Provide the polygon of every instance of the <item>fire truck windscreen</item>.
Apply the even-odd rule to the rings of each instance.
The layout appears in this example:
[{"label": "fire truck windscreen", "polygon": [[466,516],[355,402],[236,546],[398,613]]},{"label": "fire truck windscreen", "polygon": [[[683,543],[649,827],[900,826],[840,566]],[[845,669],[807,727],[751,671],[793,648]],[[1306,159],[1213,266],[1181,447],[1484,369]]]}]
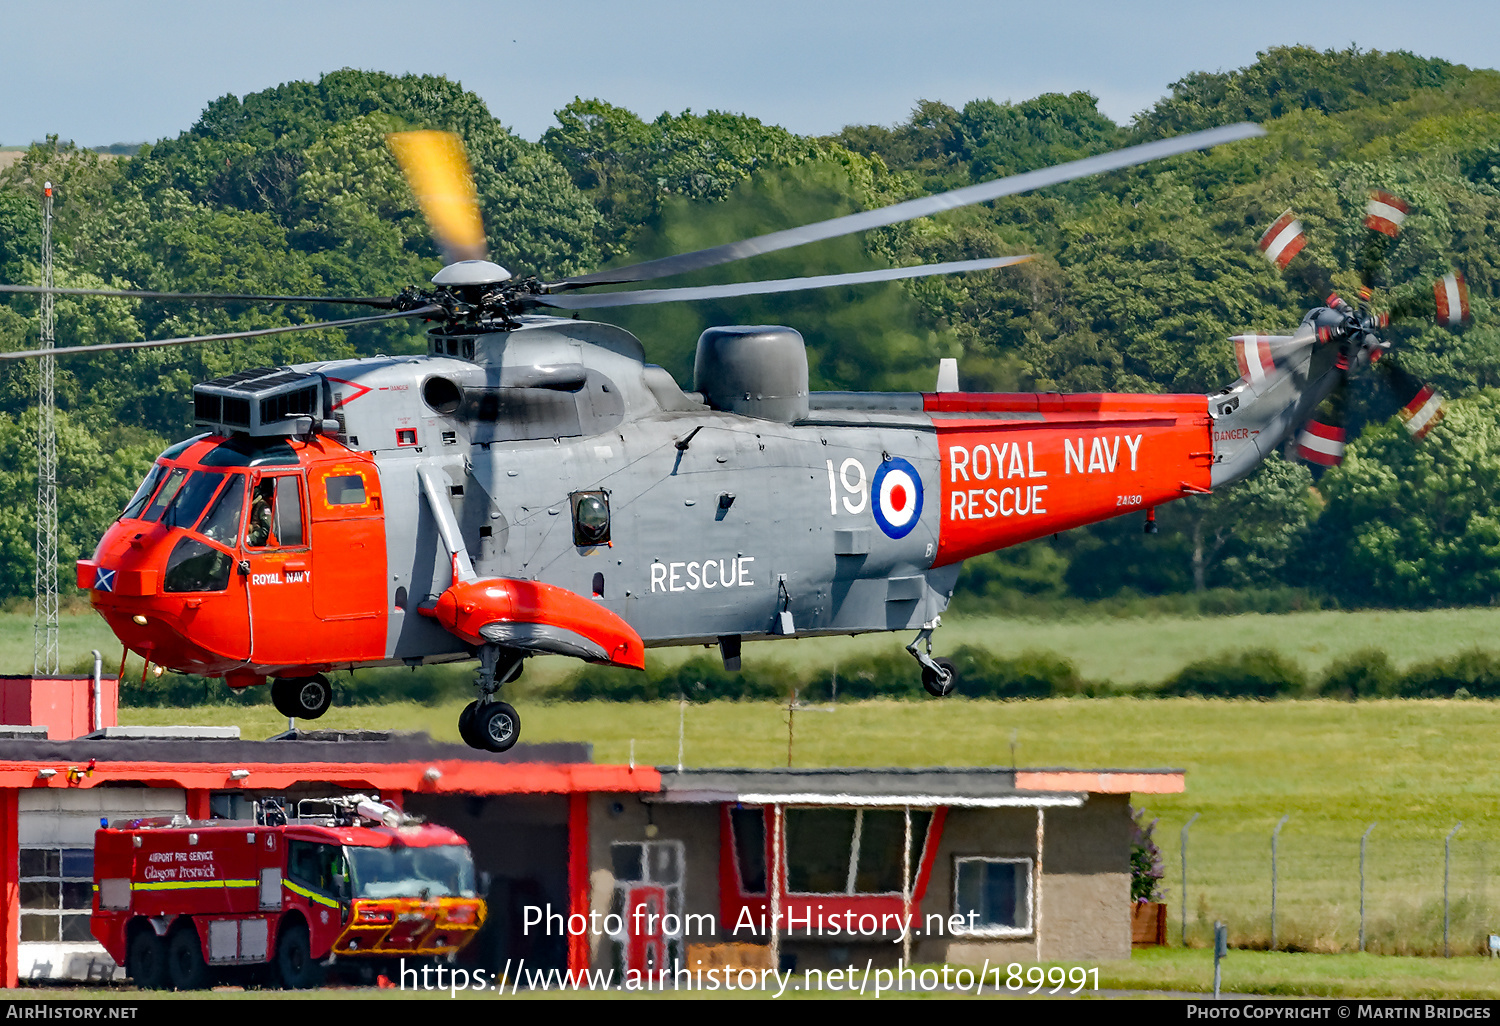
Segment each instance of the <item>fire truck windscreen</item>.
[{"label": "fire truck windscreen", "polygon": [[373,899],[422,895],[429,897],[476,897],[475,880],[472,859],[467,848],[459,845],[440,845],[428,847],[393,846],[380,848],[346,847],[345,852],[351,872],[353,897]]}]

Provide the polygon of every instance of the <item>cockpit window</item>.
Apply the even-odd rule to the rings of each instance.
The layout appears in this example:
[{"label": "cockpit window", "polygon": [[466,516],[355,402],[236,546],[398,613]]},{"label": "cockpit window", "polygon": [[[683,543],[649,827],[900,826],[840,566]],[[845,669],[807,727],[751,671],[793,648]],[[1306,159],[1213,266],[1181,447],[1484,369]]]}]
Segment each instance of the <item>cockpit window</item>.
[{"label": "cockpit window", "polygon": [[210,539],[232,547],[238,535],[244,500],[245,480],[244,474],[231,474],[229,483],[221,492],[203,521],[199,533]]},{"label": "cockpit window", "polygon": [[199,517],[224,480],[224,473],[196,471],[191,473],[169,506],[162,520],[163,526],[190,528],[196,524]]},{"label": "cockpit window", "polygon": [[130,519],[138,517],[168,469],[160,464],[154,464],[121,515],[120,519]]},{"label": "cockpit window", "polygon": [[189,472],[182,468],[171,469],[170,475],[142,516],[143,520],[154,522],[160,518],[163,512],[176,496]]}]

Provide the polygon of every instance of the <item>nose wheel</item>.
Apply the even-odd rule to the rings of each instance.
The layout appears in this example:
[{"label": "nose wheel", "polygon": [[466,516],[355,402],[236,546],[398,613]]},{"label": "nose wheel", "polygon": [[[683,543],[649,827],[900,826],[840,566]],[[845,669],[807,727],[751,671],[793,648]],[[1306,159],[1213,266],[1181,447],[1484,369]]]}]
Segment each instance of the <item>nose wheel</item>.
[{"label": "nose wheel", "polygon": [[321,717],[331,705],[331,685],[324,675],[318,674],[310,677],[298,678],[276,678],[271,685],[272,704],[282,715],[303,719],[315,719]]},{"label": "nose wheel", "polygon": [[460,714],[458,724],[460,737],[468,747],[497,753],[509,750],[520,737],[520,718],[514,707],[494,697],[499,686],[519,678],[525,658],[522,653],[504,649],[497,645],[485,645],[480,652],[480,669],[475,683],[481,694],[479,699],[468,704]]}]

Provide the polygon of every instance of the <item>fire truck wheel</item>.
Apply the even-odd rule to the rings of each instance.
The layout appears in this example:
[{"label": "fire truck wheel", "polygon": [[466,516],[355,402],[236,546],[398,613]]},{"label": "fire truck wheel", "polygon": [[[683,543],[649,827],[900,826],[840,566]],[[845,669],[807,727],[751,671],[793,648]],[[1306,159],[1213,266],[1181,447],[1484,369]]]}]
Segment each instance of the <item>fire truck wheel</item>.
[{"label": "fire truck wheel", "polygon": [[307,989],[320,986],[324,978],[324,969],[312,956],[308,929],[305,923],[297,921],[286,924],[281,930],[277,940],[276,963],[283,986],[294,989]]},{"label": "fire truck wheel", "polygon": [[466,745],[472,748],[480,749],[484,747],[482,740],[474,731],[473,726],[476,713],[479,707],[479,703],[475,701],[470,703],[461,711],[458,721],[458,728],[460,736]]},{"label": "fire truck wheel", "polygon": [[503,752],[511,748],[519,738],[520,728],[520,719],[515,709],[506,702],[494,701],[483,706],[474,714],[472,730],[484,749],[493,752]]},{"label": "fire truck wheel", "polygon": [[128,946],[126,966],[127,974],[138,987],[144,990],[165,990],[169,984],[166,961],[166,951],[163,939],[148,927],[135,933]]},{"label": "fire truck wheel", "polygon": [[319,674],[311,677],[301,678],[278,678],[272,682],[272,701],[277,711],[286,716],[307,719],[315,719],[321,717],[331,704],[331,685],[325,676]]},{"label": "fire truck wheel", "polygon": [[941,677],[936,673],[924,667],[922,671],[922,683],[925,690],[935,697],[945,697],[951,694],[957,685],[959,678],[954,664],[948,659],[939,658],[934,660],[945,673],[946,677]]},{"label": "fire truck wheel", "polygon": [[173,935],[167,946],[167,970],[173,988],[180,991],[199,990],[207,988],[211,982],[211,972],[203,957],[201,941],[196,929],[187,926]]}]

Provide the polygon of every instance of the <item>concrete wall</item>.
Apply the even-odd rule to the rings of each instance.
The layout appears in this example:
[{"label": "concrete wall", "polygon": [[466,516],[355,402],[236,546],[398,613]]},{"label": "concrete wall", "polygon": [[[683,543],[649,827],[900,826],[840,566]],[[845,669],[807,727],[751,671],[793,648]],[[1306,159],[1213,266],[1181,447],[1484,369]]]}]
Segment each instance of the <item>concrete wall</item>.
[{"label": "concrete wall", "polygon": [[[1130,957],[1129,847],[1131,832],[1128,795],[1092,795],[1080,809],[1050,809],[1045,811],[1041,914],[1041,957],[1045,960],[1094,960]],[[955,809],[950,812],[922,909],[923,914],[954,912],[954,861],[959,856],[1036,857],[1037,812],[1032,809]],[[1035,933],[1016,939],[949,937],[924,939],[913,952],[915,960],[979,965],[986,961],[1034,961],[1038,955]]]},{"label": "concrete wall", "polygon": [[[724,935],[725,924],[718,922],[720,912],[719,869],[720,811],[718,805],[647,805],[633,794],[594,794],[589,797],[590,847],[589,855],[591,908],[603,916],[610,911],[615,881],[611,867],[610,845],[615,842],[682,841],[684,846],[683,911],[685,915],[712,914],[718,931],[713,935],[684,937],[690,944],[732,939]],[[598,935],[590,937],[592,963],[595,968],[610,968],[612,955],[608,940]],[[656,829],[654,836],[648,836],[647,829],[652,824]]]}]

